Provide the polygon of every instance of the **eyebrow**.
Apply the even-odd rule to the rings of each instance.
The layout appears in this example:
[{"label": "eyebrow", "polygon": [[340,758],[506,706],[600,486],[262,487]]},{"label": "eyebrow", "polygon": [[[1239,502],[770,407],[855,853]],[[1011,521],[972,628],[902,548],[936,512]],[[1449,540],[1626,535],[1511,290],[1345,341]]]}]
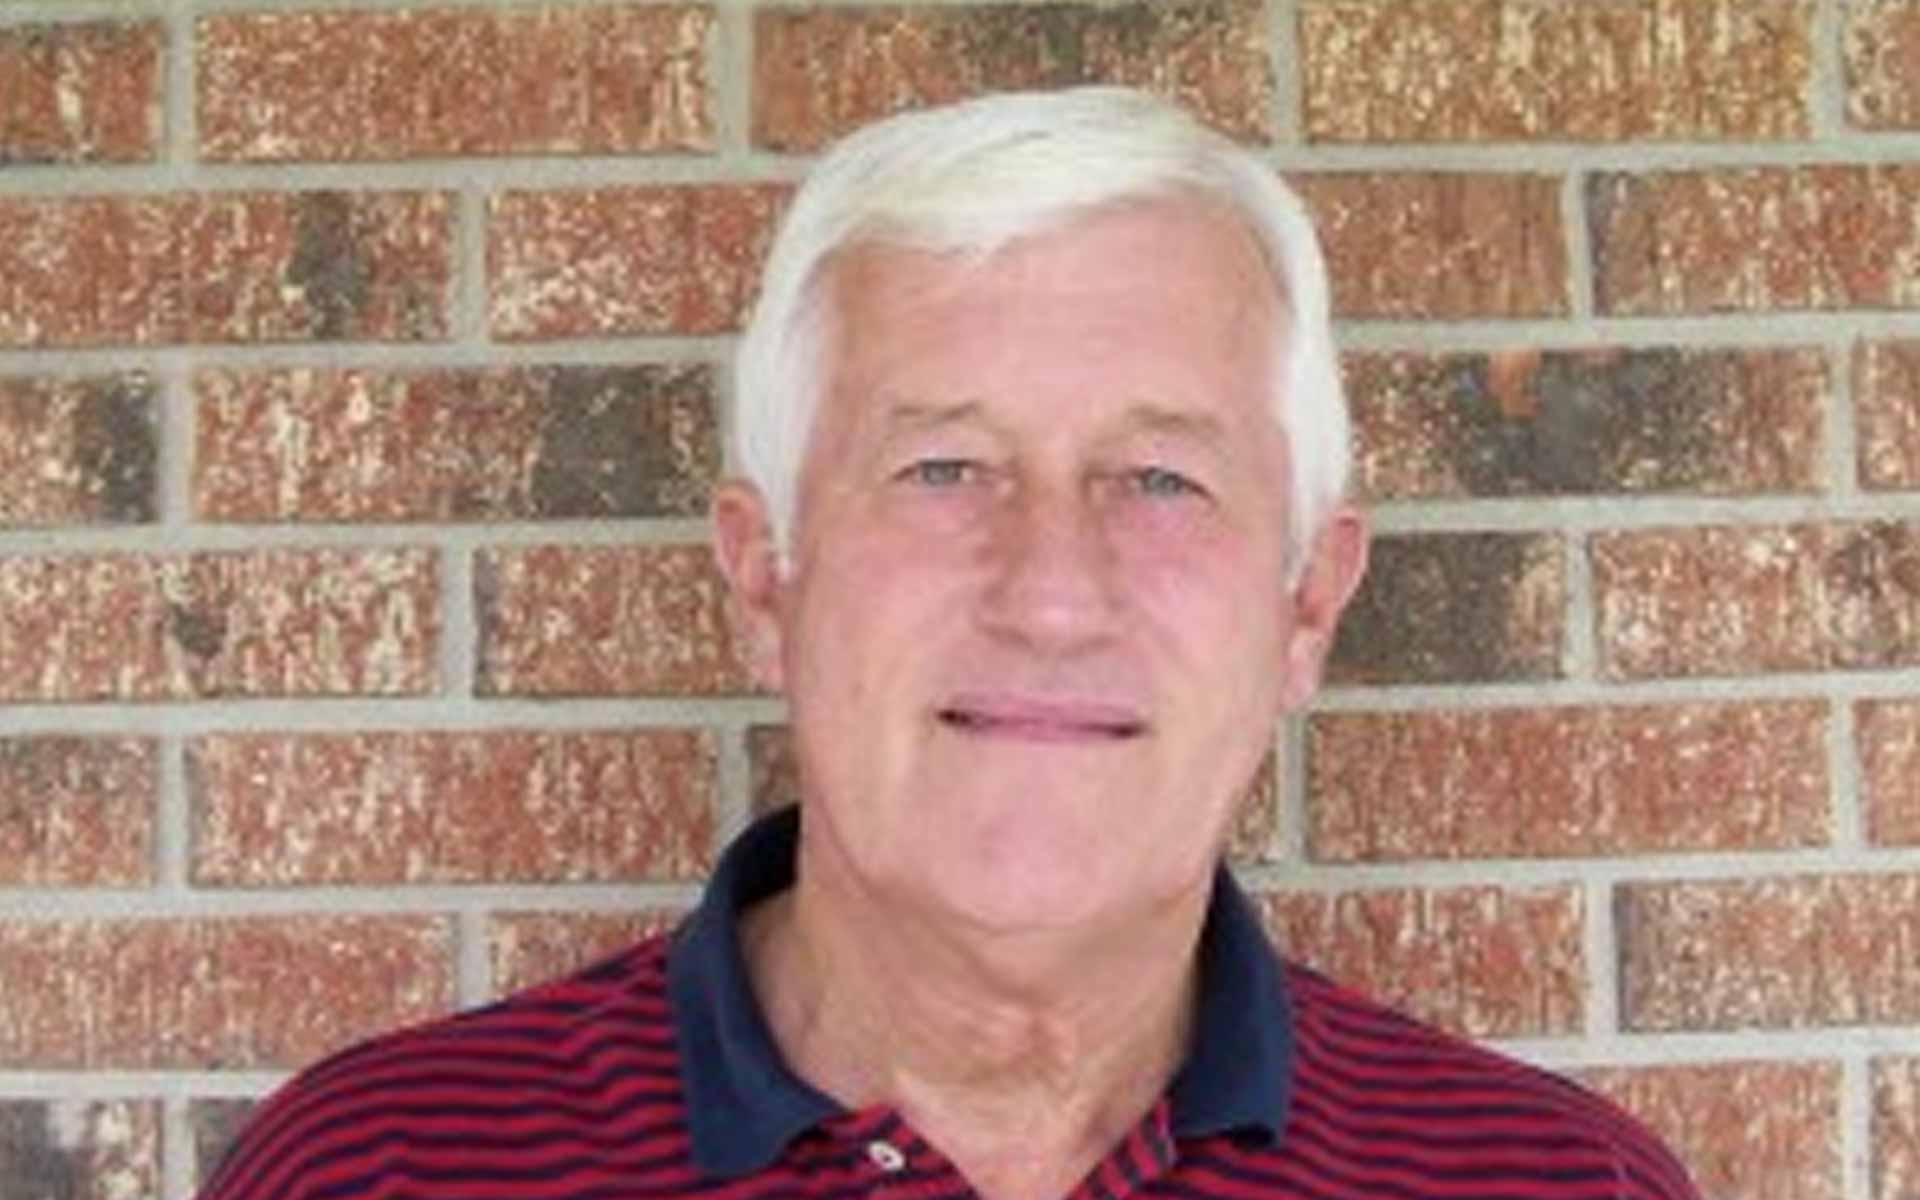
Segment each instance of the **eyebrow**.
[{"label": "eyebrow", "polygon": [[1173,408],[1150,403],[1137,403],[1128,408],[1122,416],[1120,426],[1123,431],[1129,433],[1140,431],[1193,438],[1207,443],[1223,443],[1229,439],[1224,425],[1214,414]]},{"label": "eyebrow", "polygon": [[888,433],[904,430],[925,430],[984,419],[984,412],[980,403],[974,399],[945,405],[928,404],[912,401],[902,401],[889,405],[883,414],[882,423]]}]

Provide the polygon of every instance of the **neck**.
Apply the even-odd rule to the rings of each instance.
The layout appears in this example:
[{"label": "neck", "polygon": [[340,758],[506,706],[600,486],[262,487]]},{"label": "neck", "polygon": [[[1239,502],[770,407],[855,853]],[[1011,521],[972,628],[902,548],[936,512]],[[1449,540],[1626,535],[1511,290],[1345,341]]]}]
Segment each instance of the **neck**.
[{"label": "neck", "polygon": [[1194,1000],[1196,950],[1210,892],[1211,878],[1174,902],[1095,927],[1004,932],[961,925],[890,906],[827,865],[809,860],[803,839],[795,887],[747,914],[742,947],[772,1034],[797,1074],[850,1108],[889,1104],[954,1162],[984,1196],[1063,1195],[1153,1107],[1185,1056]]}]

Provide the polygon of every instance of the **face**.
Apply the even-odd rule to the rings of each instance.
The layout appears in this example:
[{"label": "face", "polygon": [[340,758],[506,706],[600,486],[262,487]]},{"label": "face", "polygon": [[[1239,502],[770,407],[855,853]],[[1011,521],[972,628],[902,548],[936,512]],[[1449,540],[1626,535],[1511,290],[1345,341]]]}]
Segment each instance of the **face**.
[{"label": "face", "polygon": [[1279,300],[1253,235],[1209,208],[1165,201],[1103,212],[978,260],[896,249],[860,249],[835,265],[832,368],[802,470],[795,539],[786,573],[776,567],[763,507],[746,484],[722,489],[714,517],[755,672],[789,697],[806,814],[802,872],[827,872],[883,902],[1002,932],[1114,920],[1204,893],[1245,784],[1271,743],[1275,718],[1311,696],[1338,611],[1360,573],[1365,534],[1353,512],[1337,512],[1289,589],[1287,448],[1269,407]]}]

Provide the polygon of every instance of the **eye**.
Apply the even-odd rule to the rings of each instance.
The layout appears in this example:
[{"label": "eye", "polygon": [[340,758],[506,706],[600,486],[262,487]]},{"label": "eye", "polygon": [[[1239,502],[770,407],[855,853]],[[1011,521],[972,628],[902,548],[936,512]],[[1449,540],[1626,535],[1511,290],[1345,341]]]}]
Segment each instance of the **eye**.
[{"label": "eye", "polygon": [[1156,466],[1149,466],[1135,469],[1131,474],[1133,485],[1143,495],[1161,498],[1174,498],[1193,495],[1205,495],[1205,489],[1187,477],[1169,469]]},{"label": "eye", "polygon": [[896,480],[921,486],[938,488],[956,486],[977,480],[981,473],[981,464],[971,460],[952,458],[931,458],[918,460],[901,469],[895,476]]}]

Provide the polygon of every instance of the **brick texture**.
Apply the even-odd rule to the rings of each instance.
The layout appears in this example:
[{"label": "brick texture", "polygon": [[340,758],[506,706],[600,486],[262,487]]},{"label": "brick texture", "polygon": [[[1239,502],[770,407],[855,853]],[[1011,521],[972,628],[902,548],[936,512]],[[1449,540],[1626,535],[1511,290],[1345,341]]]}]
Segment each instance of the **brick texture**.
[{"label": "brick texture", "polygon": [[0,168],[16,163],[125,163],[151,161],[157,156],[161,124],[160,80],[165,34],[159,22],[107,22],[35,24],[0,29]]},{"label": "brick texture", "polygon": [[1511,890],[1492,885],[1429,890],[1391,889],[1324,894],[1283,892],[1260,897],[1270,930],[1284,953],[1415,1016],[1476,1037],[1548,1036],[1578,1033],[1584,1021],[1585,964],[1581,949],[1583,918],[1578,892],[1569,886]]},{"label": "brick texture", "polygon": [[1543,4],[1521,0],[1456,0],[1418,5],[1359,4],[1346,0],[1308,0],[1299,11],[1305,129],[1312,140],[1370,142],[1540,140],[1770,139],[1804,137],[1808,129],[1811,4],[1801,0],[1655,0],[1602,4]]},{"label": "brick texture", "polygon": [[444,193],[311,191],[295,193],[232,192],[186,195],[63,197],[0,197],[0,348],[183,343],[327,341],[348,338],[410,341],[445,337],[451,262],[451,198]]},{"label": "brick texture", "polygon": [[1388,861],[1423,858],[1518,857],[1770,849],[1825,844],[1829,812],[1823,704],[1795,703],[1504,709],[1457,712],[1318,714],[1311,719],[1308,736],[1309,851],[1322,861]]},{"label": "brick texture", "polygon": [[475,689],[482,695],[723,695],[749,692],[750,680],[733,647],[725,600],[725,587],[704,545],[631,547],[549,546],[501,548],[480,552],[475,567],[476,607],[481,630]]},{"label": "brick texture", "polygon": [[716,764],[710,738],[692,731],[662,730],[549,733],[492,730],[469,733],[260,734],[207,736],[188,743],[187,766],[194,811],[193,878],[196,884],[251,887],[308,884],[570,882],[692,878],[710,865]]},{"label": "brick texture", "polygon": [[1920,489],[1920,342],[1909,341],[1863,343],[1855,348],[1853,363],[1853,391],[1857,408],[1858,468],[1861,485],[1869,490]]},{"label": "brick texture", "polygon": [[161,1164],[159,1105],[153,1101],[129,1099],[93,1100],[67,1099],[63,1100],[0,1100],[0,1183],[6,1184],[6,1195],[26,1200],[119,1200],[159,1195]]},{"label": "brick texture", "polygon": [[195,379],[199,400],[193,475],[193,508],[203,518],[222,521],[433,521],[700,515],[721,462],[711,371],[704,367],[552,367],[384,372],[361,370],[208,370]]},{"label": "brick texture", "polygon": [[1469,533],[1375,537],[1367,574],[1341,623],[1328,672],[1334,683],[1427,683],[1551,678],[1559,675],[1565,601],[1564,548],[1556,536],[1535,534]]},{"label": "brick texture", "polygon": [[1920,845],[1920,700],[1902,701],[1862,701],[1855,705],[1856,740],[1862,768],[1863,805],[1869,841],[1881,845]]},{"label": "brick texture", "polygon": [[1730,494],[1811,491],[1820,486],[1821,421],[1831,397],[1824,354],[1812,349],[1733,351],[1660,348],[1583,351],[1516,350],[1497,354],[1349,354],[1344,364],[1358,445],[1354,480],[1361,495],[1375,500],[1624,493]]},{"label": "brick texture", "polygon": [[706,6],[620,4],[507,11],[452,7],[396,12],[317,11],[219,14],[201,18],[197,28],[197,126],[201,155],[209,160],[386,159],[492,154],[607,154],[712,148],[713,124],[706,78],[706,50],[714,15]]},{"label": "brick texture", "polygon": [[185,699],[224,696],[301,696],[423,693],[433,688],[440,611],[433,555],[419,549],[382,550],[270,550],[166,556],[123,554],[0,557],[0,700],[44,701]]},{"label": "brick texture", "polygon": [[1137,0],[1117,5],[1062,3],[957,7],[772,8],[755,14],[752,133],[755,144],[787,152],[813,150],[858,126],[902,110],[943,103],[993,90],[1051,88],[1099,82],[1141,86],[1178,101],[1227,134],[1253,142],[1271,139],[1272,82],[1263,7],[1252,0]]},{"label": "brick texture", "polygon": [[683,915],[678,909],[655,909],[617,912],[510,912],[494,914],[489,921],[489,956],[494,994],[505,995],[573,972],[620,951],[642,939],[672,928]]},{"label": "brick texture", "polygon": [[1920,197],[1920,164],[1836,165],[1593,175],[1586,188],[1598,310],[1607,315],[1636,316],[1715,312],[1860,308],[1910,308],[1920,303],[1920,233],[1910,216]]},{"label": "brick texture", "polygon": [[1905,0],[1847,0],[1844,9],[1843,57],[1846,77],[1846,115],[1850,124],[1867,129],[1891,130],[1920,128],[1920,11]]},{"label": "brick texture", "polygon": [[0,738],[0,885],[135,886],[151,882],[158,781],[157,745],[149,738],[44,735]]},{"label": "brick texture", "polygon": [[1751,880],[1625,884],[1616,897],[1622,961],[1621,1010],[1625,1027],[1638,1031],[1778,1028],[1920,1021],[1920,961],[1910,951],[1920,940],[1920,874],[1805,876]]},{"label": "brick texture", "polygon": [[495,338],[537,339],[635,334],[710,334],[736,330],[744,321],[787,189],[776,185],[705,185],[504,192],[489,199],[487,245],[490,327]]},{"label": "brick texture", "polygon": [[192,1186],[197,1188],[208,1182],[254,1109],[256,1102],[245,1099],[194,1099],[188,1105],[188,1119],[192,1143]]},{"label": "brick texture", "polygon": [[1891,1057],[1875,1060],[1872,1070],[1872,1112],[1871,1125],[1873,1192],[1875,1200],[1906,1200],[1920,1193],[1920,1057]]},{"label": "brick texture", "polygon": [[1887,522],[1812,525],[1685,528],[1596,535],[1590,542],[1603,674],[1610,678],[1889,667],[1920,663],[1920,524]]},{"label": "brick texture", "polygon": [[0,378],[0,527],[145,522],[154,520],[157,449],[154,384],[148,375],[133,373],[72,379]]},{"label": "brick texture", "polygon": [[1576,1077],[1640,1118],[1677,1153],[1706,1197],[1738,1197],[1742,1200],[1841,1200],[1840,1072],[1832,1062],[1786,1063],[1732,1062],[1583,1070]]},{"label": "brick texture", "polygon": [[0,973],[10,984],[0,995],[0,1067],[59,1069],[254,1069],[294,1067],[374,1030],[417,1021],[448,1010],[452,1003],[451,928],[443,919],[413,916],[303,916],[188,920],[0,921]]},{"label": "brick texture", "polygon": [[1397,172],[1381,173],[1299,173],[1288,178],[1312,211],[1326,252],[1335,314],[1351,318],[1543,317],[1567,312],[1568,273],[1559,203],[1560,179],[1537,175]]}]

